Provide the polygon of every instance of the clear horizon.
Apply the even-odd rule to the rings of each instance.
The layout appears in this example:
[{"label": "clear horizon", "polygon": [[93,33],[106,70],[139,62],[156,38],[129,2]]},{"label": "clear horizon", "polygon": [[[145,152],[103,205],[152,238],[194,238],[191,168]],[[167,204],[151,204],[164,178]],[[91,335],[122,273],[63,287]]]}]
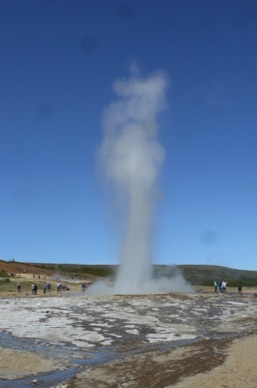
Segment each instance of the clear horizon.
[{"label": "clear horizon", "polygon": [[[56,262],[50,261],[46,262],[46,261],[29,262],[21,261],[13,259],[7,260],[0,258],[0,261],[3,261],[7,263],[27,264],[32,265],[36,264],[51,265],[62,265],[89,266],[117,266],[117,267],[121,264],[119,263],[85,263],[87,262],[79,263],[73,263],[69,261],[65,262]],[[193,264],[195,263],[190,264],[180,263],[176,265],[172,264],[165,264],[159,263],[157,264],[153,263],[153,267],[156,266],[167,266],[171,267],[182,266],[189,266],[196,267],[194,266],[218,267],[227,269],[231,270],[244,271],[257,272],[257,270],[253,269],[252,270],[241,268],[225,266],[225,265],[208,264],[204,263],[200,264]]]}]

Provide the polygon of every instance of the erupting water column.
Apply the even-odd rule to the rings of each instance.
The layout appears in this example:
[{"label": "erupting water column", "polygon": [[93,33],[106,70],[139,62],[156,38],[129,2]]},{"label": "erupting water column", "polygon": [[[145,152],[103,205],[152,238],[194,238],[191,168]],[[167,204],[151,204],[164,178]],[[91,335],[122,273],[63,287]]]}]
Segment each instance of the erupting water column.
[{"label": "erupting water column", "polygon": [[156,194],[156,185],[159,171],[164,158],[164,150],[157,140],[158,128],[156,120],[157,115],[165,106],[165,95],[168,84],[168,78],[165,73],[159,71],[146,78],[141,78],[135,73],[128,79],[123,79],[114,83],[114,90],[119,98],[105,109],[103,116],[104,139],[100,149],[100,156],[108,179],[112,181],[115,189],[125,195],[126,203],[126,218],[125,233],[121,251],[121,263],[115,284],[115,291],[119,293],[135,293],[148,292],[152,276],[152,261],[151,252],[153,211]]}]

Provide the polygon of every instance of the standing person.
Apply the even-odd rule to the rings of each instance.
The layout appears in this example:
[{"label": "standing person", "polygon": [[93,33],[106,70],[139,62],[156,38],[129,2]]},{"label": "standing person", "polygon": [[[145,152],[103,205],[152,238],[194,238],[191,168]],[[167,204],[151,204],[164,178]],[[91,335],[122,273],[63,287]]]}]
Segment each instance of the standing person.
[{"label": "standing person", "polygon": [[18,282],[17,287],[17,292],[20,293],[21,293],[21,286],[20,282]]},{"label": "standing person", "polygon": [[51,293],[51,285],[49,282],[47,286],[48,293]]},{"label": "standing person", "polygon": [[37,284],[35,282],[34,287],[34,294],[37,295]]},{"label": "standing person", "polygon": [[223,279],[221,286],[221,291],[222,293],[226,292],[226,287],[227,285],[225,281]]},{"label": "standing person", "polygon": [[238,285],[238,294],[242,294],[242,285],[241,280]]},{"label": "standing person", "polygon": [[218,285],[216,280],[215,279],[213,286],[214,284],[214,290],[216,294],[218,286]]},{"label": "standing person", "polygon": [[46,292],[47,286],[45,282],[43,285],[43,293],[46,294]]},{"label": "standing person", "polygon": [[31,286],[32,296],[34,294],[34,290],[35,286],[33,282]]}]

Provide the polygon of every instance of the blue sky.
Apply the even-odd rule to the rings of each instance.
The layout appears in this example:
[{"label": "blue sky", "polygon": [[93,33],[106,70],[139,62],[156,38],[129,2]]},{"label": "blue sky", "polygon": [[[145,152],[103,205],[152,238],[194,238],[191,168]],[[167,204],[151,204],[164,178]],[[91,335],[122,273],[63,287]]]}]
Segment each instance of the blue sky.
[{"label": "blue sky", "polygon": [[121,233],[115,205],[116,199],[110,194],[99,171],[97,160],[97,151],[103,139],[102,116],[104,110],[116,97],[112,89],[115,80],[128,76],[131,64],[136,63],[144,77],[161,68],[169,74],[170,86],[166,98],[168,107],[157,117],[160,128],[159,140],[165,149],[166,156],[162,169],[158,186],[161,194],[156,204],[152,248],[154,264],[206,264],[223,265],[235,268],[256,269],[257,245],[257,49],[257,2],[249,0],[158,0],[127,1],[115,0],[22,0],[0,0],[0,176],[1,180],[0,201],[0,258],[6,260],[65,263],[118,263]]}]

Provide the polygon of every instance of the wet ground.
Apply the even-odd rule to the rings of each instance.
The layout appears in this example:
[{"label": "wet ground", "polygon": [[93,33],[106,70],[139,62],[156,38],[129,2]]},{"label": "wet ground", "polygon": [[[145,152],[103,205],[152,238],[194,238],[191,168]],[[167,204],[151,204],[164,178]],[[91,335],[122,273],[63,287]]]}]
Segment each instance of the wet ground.
[{"label": "wet ground", "polygon": [[[255,330],[257,319],[257,298],[252,294],[239,295],[231,293],[225,294],[201,293],[183,294],[132,296],[110,296],[96,297],[83,295],[79,296],[72,295],[52,298],[8,298],[0,300],[0,344],[2,348],[31,352],[49,360],[58,361],[61,366],[56,371],[37,375],[35,385],[42,387],[55,387],[59,382],[70,380],[79,372],[101,365],[128,360],[137,355],[146,355],[153,352],[164,353],[171,349],[176,349],[189,344],[196,345],[205,342],[205,348],[215,340],[216,344],[223,343],[233,338],[249,334]],[[21,378],[0,379],[0,387],[32,387],[35,376],[29,375]]]}]

